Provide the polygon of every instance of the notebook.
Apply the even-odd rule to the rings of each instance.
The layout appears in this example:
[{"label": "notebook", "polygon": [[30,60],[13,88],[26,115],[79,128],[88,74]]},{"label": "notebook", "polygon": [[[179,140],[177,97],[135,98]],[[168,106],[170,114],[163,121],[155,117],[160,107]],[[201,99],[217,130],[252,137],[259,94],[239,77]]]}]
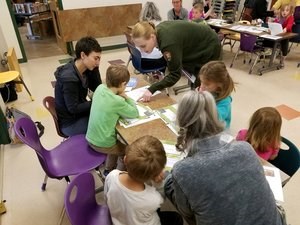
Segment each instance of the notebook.
[{"label": "notebook", "polygon": [[276,35],[282,33],[283,31],[282,25],[279,23],[269,22],[268,24],[269,30],[270,28],[271,35]]}]

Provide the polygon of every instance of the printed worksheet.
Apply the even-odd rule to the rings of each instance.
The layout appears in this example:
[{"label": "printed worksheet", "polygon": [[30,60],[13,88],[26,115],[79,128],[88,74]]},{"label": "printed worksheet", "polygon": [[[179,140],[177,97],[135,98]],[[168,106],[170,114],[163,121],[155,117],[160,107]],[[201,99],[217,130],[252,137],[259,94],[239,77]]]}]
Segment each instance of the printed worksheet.
[{"label": "printed worksheet", "polygon": [[266,166],[263,166],[264,172],[267,180],[273,193],[276,200],[280,202],[283,202],[284,200],[283,195],[283,191],[281,181],[280,172],[278,168]]}]

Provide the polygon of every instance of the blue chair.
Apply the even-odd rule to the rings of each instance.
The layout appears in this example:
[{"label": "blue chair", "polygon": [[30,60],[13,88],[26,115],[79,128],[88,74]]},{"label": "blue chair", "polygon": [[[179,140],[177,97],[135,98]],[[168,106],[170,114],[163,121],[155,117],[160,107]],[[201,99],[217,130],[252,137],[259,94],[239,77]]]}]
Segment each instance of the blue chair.
[{"label": "blue chair", "polygon": [[270,160],[269,162],[290,176],[294,176],[292,175],[299,169],[300,165],[300,153],[298,149],[292,142],[287,139],[283,137],[282,138],[282,142],[288,146],[288,149],[280,149],[280,150],[277,157],[273,160]]}]

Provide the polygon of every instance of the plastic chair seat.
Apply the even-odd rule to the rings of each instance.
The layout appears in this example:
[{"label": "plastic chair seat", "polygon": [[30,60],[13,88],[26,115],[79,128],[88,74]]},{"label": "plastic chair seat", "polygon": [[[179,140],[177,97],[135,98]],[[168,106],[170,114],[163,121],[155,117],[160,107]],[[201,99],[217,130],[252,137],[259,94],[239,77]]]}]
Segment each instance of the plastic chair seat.
[{"label": "plastic chair seat", "polygon": [[4,72],[0,72],[0,84],[3,84],[14,80],[19,77],[19,72],[17,71],[8,71]]},{"label": "plastic chair seat", "polygon": [[89,145],[85,138],[85,134],[79,134],[71,137],[64,141],[56,147],[49,151],[45,149],[45,153],[44,154],[47,159],[47,164],[49,173],[48,176],[54,178],[67,176],[74,175],[94,169],[105,161],[106,155],[97,152],[92,149]]}]

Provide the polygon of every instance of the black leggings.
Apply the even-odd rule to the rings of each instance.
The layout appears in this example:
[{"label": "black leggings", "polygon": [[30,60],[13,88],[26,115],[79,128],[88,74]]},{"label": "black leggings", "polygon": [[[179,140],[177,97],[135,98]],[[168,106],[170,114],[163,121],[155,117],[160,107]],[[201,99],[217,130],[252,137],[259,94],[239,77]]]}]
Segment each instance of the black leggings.
[{"label": "black leggings", "polygon": [[[288,52],[289,44],[289,40],[287,39],[283,40],[281,40],[280,43],[282,54],[283,56],[287,56]],[[273,47],[275,43],[274,41],[266,40],[265,41],[264,39],[263,44],[264,47],[268,47],[273,48]]]}]

